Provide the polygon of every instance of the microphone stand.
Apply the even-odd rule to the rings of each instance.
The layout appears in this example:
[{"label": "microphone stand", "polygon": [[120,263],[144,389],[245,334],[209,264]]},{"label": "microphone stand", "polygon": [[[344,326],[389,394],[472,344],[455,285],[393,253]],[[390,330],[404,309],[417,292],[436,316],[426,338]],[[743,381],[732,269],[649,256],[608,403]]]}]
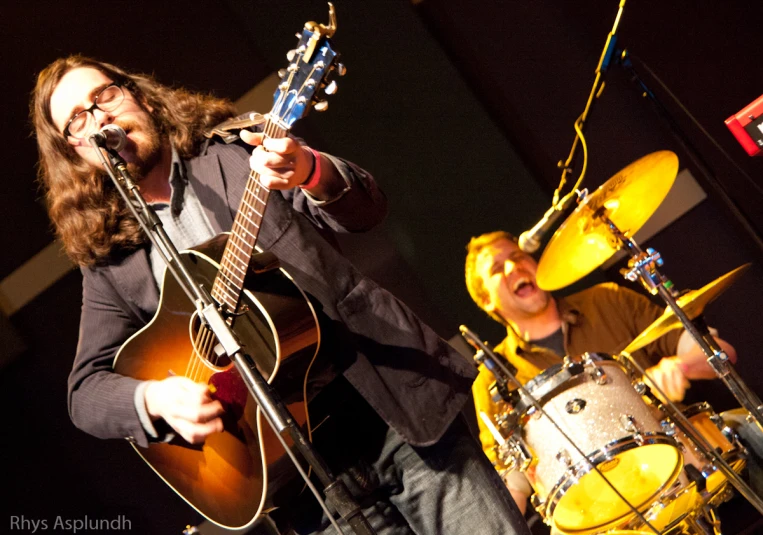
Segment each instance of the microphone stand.
[{"label": "microphone stand", "polygon": [[[110,162],[105,157],[96,139],[91,136],[89,141],[116,188],[154,246],[158,248],[170,271],[197,309],[199,315],[214,334],[227,355],[235,365],[243,381],[297,469],[315,496],[329,520],[339,533],[343,533],[330,512],[327,503],[346,521],[357,535],[374,535],[374,531],[342,481],[334,476],[327,465],[303,434],[280,398],[258,371],[252,358],[244,352],[236,334],[226,320],[220,308],[203,285],[197,282],[184,264],[177,250],[165,232],[159,219],[139,192],[126,167],[126,163],[116,151],[106,149]],[[326,498],[325,503],[284,440],[284,433],[288,433],[295,445],[323,485]],[[114,168],[118,171],[120,176],[115,175]]]},{"label": "microphone stand", "polygon": [[[620,0],[618,11],[611,31],[608,35],[598,64],[595,70],[596,76],[583,112],[574,123],[576,133],[568,158],[564,162],[560,160],[556,165],[563,170],[559,185],[554,193],[553,205],[558,206],[560,192],[567,180],[567,176],[572,170],[572,166],[577,153],[578,144],[582,144],[584,152],[588,152],[582,134],[585,127],[586,121],[596,99],[600,96],[604,89],[603,79],[608,70],[611,61],[616,49],[617,37],[616,32],[627,0]],[[584,176],[585,168],[585,163],[580,177]]]},{"label": "microphone stand", "polygon": [[[595,101],[601,94],[604,88],[603,78],[607,72],[616,49],[617,38],[616,33],[627,0],[620,0],[617,14],[612,29],[608,35],[595,71],[596,76],[587,101],[584,110],[574,123],[574,127],[576,134],[569,154],[565,162],[558,161],[557,167],[563,170],[559,184],[554,192],[551,207],[544,215],[539,224],[520,236],[519,246],[524,252],[534,253],[540,245],[540,238],[557,219],[562,216],[575,196],[578,187],[584,177],[587,165],[587,148],[583,133],[587,119]],[[579,178],[572,190],[560,200],[559,197],[563,188],[567,181],[567,176],[571,172],[579,144],[583,147],[584,161]]]}]

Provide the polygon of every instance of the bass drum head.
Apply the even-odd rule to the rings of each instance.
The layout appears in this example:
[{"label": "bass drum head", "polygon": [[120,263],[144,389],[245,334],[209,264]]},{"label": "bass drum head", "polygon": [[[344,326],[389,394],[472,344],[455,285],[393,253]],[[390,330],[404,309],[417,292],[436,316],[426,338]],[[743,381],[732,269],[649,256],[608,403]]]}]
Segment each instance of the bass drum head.
[{"label": "bass drum head", "polygon": [[[609,450],[606,460],[596,463],[599,470],[610,483],[636,508],[642,510],[676,480],[682,466],[681,452],[674,445],[663,443],[642,445],[619,452]],[[587,473],[563,485],[559,490],[563,493],[553,509],[553,523],[558,530],[572,534],[596,532],[621,523],[617,521],[634,514],[632,509],[618,496],[597,471],[586,469]]]}]

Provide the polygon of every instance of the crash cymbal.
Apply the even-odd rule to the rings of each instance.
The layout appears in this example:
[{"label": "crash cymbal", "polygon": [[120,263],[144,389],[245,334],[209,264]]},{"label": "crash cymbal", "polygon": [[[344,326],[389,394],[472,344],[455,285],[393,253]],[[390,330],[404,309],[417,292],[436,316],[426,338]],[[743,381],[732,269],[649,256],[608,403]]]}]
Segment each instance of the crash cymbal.
[{"label": "crash cymbal", "polygon": [[[738,279],[752,264],[748,263],[733,270],[720,277],[698,290],[690,291],[676,299],[678,305],[690,319],[694,319],[703,313],[706,306],[722,293]],[[671,308],[666,308],[665,312],[655,321],[641,333],[625,348],[624,352],[631,353],[647,345],[673,329],[684,326]]]},{"label": "crash cymbal", "polygon": [[674,182],[678,169],[678,158],[672,151],[658,151],[650,154],[632,163],[620,171],[582,201],[551,238],[540,259],[537,274],[537,283],[540,288],[550,291],[560,289],[580,279],[605,262],[620,248],[621,244],[601,218],[602,214],[611,220],[624,235],[631,237],[642,227],[664,199]]}]

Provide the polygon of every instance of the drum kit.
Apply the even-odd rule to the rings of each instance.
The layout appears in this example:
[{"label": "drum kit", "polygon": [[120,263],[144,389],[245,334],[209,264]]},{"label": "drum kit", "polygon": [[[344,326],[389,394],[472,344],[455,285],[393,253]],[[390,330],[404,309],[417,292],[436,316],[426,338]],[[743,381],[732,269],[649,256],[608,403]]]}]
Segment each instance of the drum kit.
[{"label": "drum kit", "polygon": [[707,305],[733,284],[750,265],[741,266],[700,289],[679,295],[658,268],[662,265],[659,253],[650,249],[643,252],[631,237],[649,218],[669,191],[678,170],[678,158],[670,151],[654,152],[628,166],[592,193],[578,192],[578,206],[553,235],[540,259],[537,272],[537,286],[548,291],[568,286],[600,266],[621,248],[632,257],[621,273],[629,280],[641,282],[649,292],[665,299],[666,312],[633,340],[620,355],[591,354],[568,356],[521,387],[503,361],[470,331],[462,326],[464,337],[479,348],[475,360],[486,364],[500,382],[519,385],[515,391],[491,390],[506,409],[486,423],[496,439],[498,457],[507,469],[523,471],[534,491],[530,501],[553,532],[569,535],[607,534],[612,535],[639,534],[700,535],[721,533],[715,509],[732,496],[734,487],[763,515],[763,502],[740,477],[747,453],[736,435],[706,402],[679,409],[656,387],[646,381],[646,372],[629,355],[676,328],[684,327],[704,351],[710,365],[749,414],[747,422],[763,427],[760,399],[748,389],[701,321],[695,322]]}]

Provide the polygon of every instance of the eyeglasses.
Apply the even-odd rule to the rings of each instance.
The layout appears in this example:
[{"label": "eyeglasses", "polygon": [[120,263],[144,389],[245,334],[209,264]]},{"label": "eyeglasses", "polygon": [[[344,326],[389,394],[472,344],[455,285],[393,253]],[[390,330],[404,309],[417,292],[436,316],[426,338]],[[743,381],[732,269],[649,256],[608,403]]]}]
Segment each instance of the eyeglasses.
[{"label": "eyeglasses", "polygon": [[71,117],[63,131],[63,135],[67,138],[82,139],[94,130],[95,123],[94,110],[98,109],[107,112],[113,111],[119,107],[124,100],[124,93],[122,87],[115,82],[100,91],[95,97],[92,106],[75,114]]}]

